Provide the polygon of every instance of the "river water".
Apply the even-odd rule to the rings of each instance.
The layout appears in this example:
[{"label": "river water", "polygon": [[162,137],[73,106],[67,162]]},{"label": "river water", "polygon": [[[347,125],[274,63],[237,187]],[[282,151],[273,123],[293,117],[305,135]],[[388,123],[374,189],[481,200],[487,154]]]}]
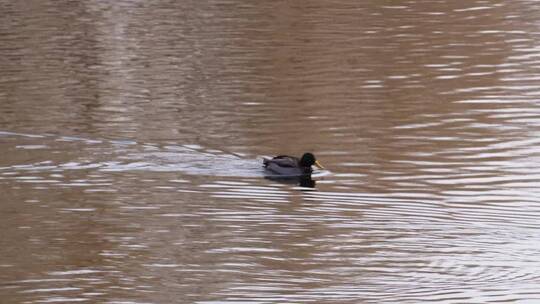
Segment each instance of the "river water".
[{"label": "river water", "polygon": [[[428,0],[394,1],[251,1],[241,0],[179,1],[8,1],[0,1],[0,297],[2,303],[355,303],[540,303],[540,6],[537,1],[450,1]],[[326,170],[316,174],[314,189],[264,178],[260,157],[279,154],[299,155],[313,151]]]}]

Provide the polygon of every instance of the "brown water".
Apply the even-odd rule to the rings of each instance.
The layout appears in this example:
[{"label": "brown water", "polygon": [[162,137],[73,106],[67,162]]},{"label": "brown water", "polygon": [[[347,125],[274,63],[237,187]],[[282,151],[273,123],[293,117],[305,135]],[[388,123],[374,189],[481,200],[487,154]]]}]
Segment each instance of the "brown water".
[{"label": "brown water", "polygon": [[[210,1],[0,1],[0,303],[54,303],[58,302],[119,303],[540,303],[540,294],[540,70],[540,5],[534,0],[510,1],[267,1],[218,0]],[[296,155],[312,150],[329,171],[318,173],[314,190],[264,179],[260,156],[286,153]]]}]

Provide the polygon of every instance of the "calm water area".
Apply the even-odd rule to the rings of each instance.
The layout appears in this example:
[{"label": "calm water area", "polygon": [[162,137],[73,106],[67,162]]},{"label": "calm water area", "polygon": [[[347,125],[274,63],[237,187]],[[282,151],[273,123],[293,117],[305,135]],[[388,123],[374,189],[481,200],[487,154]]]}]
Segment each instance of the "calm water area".
[{"label": "calm water area", "polygon": [[[194,1],[20,1],[0,0],[0,303],[101,303],[116,304],[173,303],[222,304],[259,303],[540,303],[540,2],[532,0],[500,1],[388,0],[272,1],[222,0]],[[261,157],[282,154],[300,155],[310,150],[327,169],[316,173],[314,189],[264,178]]]}]

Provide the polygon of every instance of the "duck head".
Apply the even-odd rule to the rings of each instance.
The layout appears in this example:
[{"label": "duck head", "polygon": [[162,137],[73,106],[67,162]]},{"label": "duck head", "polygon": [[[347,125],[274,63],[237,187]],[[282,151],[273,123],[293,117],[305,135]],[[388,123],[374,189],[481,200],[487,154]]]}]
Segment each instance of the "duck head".
[{"label": "duck head", "polygon": [[324,167],[318,162],[313,154],[308,152],[309,153],[304,153],[299,162],[300,166],[303,167],[311,168],[312,165],[314,165],[318,168],[320,169],[324,169]]}]

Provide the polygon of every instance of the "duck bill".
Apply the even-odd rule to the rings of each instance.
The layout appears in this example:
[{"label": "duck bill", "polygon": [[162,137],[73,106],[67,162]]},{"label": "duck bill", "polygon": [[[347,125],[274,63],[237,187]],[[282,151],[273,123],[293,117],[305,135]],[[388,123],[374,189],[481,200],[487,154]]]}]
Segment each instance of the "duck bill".
[{"label": "duck bill", "polygon": [[316,160],[314,164],[317,168],[321,169],[325,169],[324,166],[323,166],[317,161]]}]

